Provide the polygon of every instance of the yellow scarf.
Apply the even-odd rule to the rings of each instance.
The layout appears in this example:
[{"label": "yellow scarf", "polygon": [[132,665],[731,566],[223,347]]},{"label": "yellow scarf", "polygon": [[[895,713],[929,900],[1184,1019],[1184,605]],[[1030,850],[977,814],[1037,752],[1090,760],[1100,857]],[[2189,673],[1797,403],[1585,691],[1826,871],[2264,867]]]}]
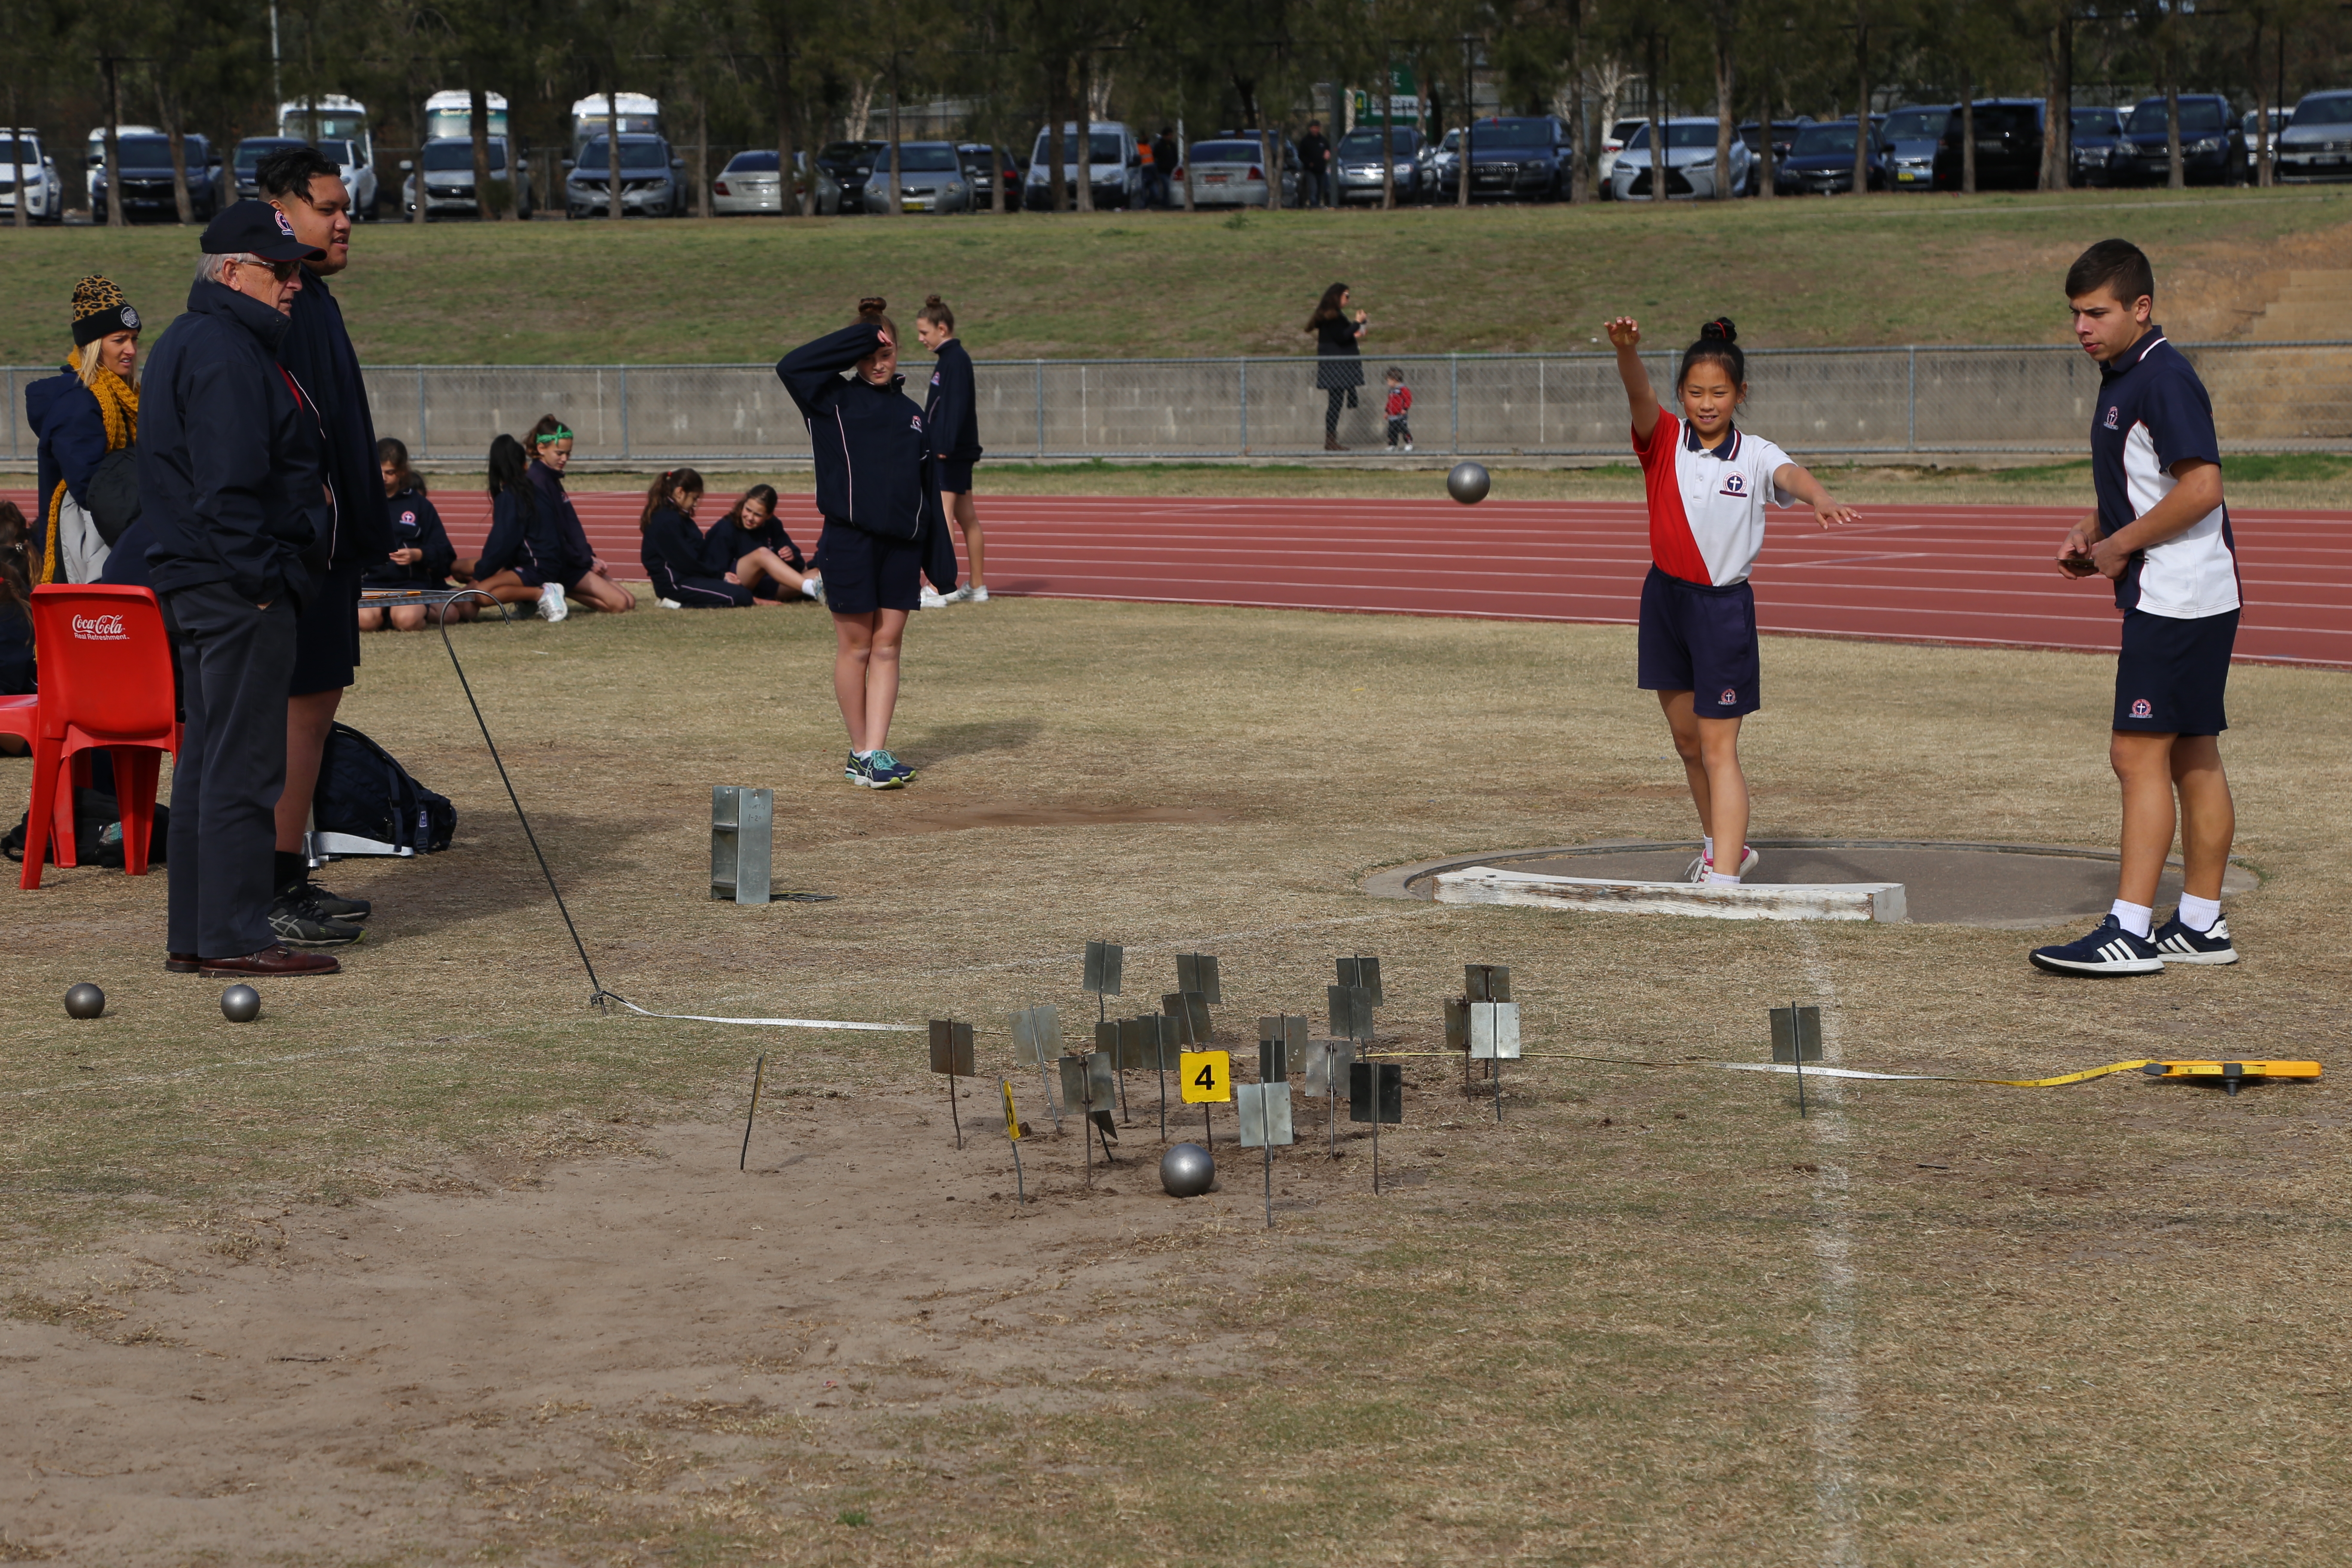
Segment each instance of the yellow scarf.
[{"label": "yellow scarf", "polygon": [[[87,384],[97,399],[106,432],[109,453],[132,446],[137,437],[139,392],[112,371],[100,367]],[[46,542],[40,582],[52,583],[58,580],[61,503],[68,489],[62,478],[53,491],[47,507]],[[69,352],[68,363],[77,373],[81,369],[81,348]]]}]

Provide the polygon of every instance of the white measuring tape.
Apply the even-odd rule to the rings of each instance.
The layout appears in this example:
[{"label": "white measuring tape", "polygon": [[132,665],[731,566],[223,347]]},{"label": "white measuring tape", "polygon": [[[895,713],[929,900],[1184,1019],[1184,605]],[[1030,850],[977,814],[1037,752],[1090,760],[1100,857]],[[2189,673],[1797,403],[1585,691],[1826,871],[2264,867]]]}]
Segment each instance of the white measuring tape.
[{"label": "white measuring tape", "polygon": [[917,1025],[816,1019],[735,1017],[692,1015],[671,1015],[651,1012],[617,996],[613,999],[630,1011],[645,1017],[677,1021],[695,1021],[741,1026],[891,1032],[925,1032],[928,1026]]}]

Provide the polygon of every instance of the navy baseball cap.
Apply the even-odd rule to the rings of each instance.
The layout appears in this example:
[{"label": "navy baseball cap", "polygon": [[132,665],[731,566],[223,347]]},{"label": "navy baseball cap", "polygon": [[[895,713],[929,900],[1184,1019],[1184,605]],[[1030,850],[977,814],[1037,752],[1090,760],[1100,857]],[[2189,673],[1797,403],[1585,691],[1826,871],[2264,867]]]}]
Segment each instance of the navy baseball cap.
[{"label": "navy baseball cap", "polygon": [[257,199],[239,200],[220,211],[207,226],[201,239],[202,250],[208,255],[249,254],[269,261],[325,259],[325,250],[305,245],[296,237],[290,221],[276,206]]}]

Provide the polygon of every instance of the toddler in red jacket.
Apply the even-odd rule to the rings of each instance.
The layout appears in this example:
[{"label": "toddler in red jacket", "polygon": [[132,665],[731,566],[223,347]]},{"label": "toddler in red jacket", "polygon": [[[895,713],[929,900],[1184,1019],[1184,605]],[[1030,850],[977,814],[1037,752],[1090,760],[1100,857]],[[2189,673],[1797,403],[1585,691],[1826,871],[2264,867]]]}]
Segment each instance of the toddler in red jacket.
[{"label": "toddler in red jacket", "polygon": [[1387,447],[1408,452],[1414,450],[1408,417],[1413,395],[1405,382],[1401,367],[1391,366],[1385,372],[1386,395],[1385,406]]}]

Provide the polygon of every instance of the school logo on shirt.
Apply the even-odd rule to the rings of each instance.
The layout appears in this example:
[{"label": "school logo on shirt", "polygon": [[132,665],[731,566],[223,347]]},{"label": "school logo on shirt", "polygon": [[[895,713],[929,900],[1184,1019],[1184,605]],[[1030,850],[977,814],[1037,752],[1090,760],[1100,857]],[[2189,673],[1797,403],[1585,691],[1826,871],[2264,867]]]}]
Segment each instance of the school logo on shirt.
[{"label": "school logo on shirt", "polygon": [[2130,716],[2135,719],[2146,720],[2152,717],[2152,706],[2148,700],[2139,699],[2133,701],[2130,710]]},{"label": "school logo on shirt", "polygon": [[276,223],[282,234],[289,237],[295,237],[295,232],[286,214],[281,210],[275,210],[274,215]]},{"label": "school logo on shirt", "polygon": [[2104,423],[2105,428],[2111,430],[2119,429],[2119,405],[2110,405],[2105,414]]},{"label": "school logo on shirt", "polygon": [[921,416],[918,415],[911,417],[910,422],[910,427],[914,430],[919,432],[923,429]]},{"label": "school logo on shirt", "polygon": [[400,526],[409,528],[415,527],[416,522],[416,515],[412,510],[402,513],[400,520]]},{"label": "school logo on shirt", "polygon": [[1736,472],[1727,475],[1720,494],[1738,498],[1745,498],[1745,482],[1743,475]]},{"label": "school logo on shirt", "polygon": [[940,385],[941,380],[940,372],[935,370],[929,380],[929,384],[935,387]]},{"label": "school logo on shirt", "polygon": [[1718,705],[1728,706],[1737,705],[1738,696],[1736,689],[1727,688],[1722,692],[1718,700]]}]

